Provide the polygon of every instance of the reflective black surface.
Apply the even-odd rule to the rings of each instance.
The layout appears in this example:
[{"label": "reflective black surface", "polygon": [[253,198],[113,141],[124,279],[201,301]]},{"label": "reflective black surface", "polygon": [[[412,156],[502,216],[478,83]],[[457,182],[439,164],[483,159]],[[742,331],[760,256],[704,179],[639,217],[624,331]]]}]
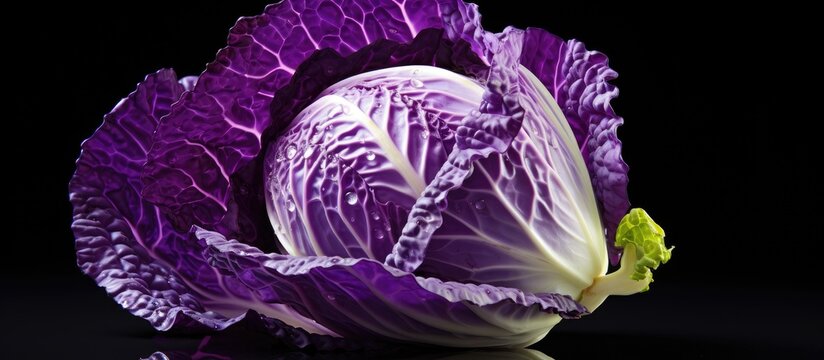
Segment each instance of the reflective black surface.
[{"label": "reflective black surface", "polygon": [[[653,356],[671,359],[764,358],[822,358],[824,351],[822,326],[821,293],[790,290],[763,292],[748,290],[678,287],[655,283],[650,292],[625,298],[611,298],[593,314],[579,320],[562,322],[542,341],[530,347],[554,359],[585,359],[589,358],[624,359]],[[233,328],[226,332],[207,337],[181,334],[164,334],[156,332],[145,322],[128,314],[89,281],[79,275],[64,277],[45,288],[36,288],[37,279],[4,279],[4,290],[17,295],[0,297],[0,306],[3,310],[4,334],[0,339],[3,358],[30,358],[137,359],[162,354],[171,359],[351,359],[374,358],[405,359],[482,359],[482,355],[492,359],[532,359],[533,353],[461,353],[450,350],[417,346],[375,352],[331,353],[297,352],[275,343],[268,337],[247,328]]]}]

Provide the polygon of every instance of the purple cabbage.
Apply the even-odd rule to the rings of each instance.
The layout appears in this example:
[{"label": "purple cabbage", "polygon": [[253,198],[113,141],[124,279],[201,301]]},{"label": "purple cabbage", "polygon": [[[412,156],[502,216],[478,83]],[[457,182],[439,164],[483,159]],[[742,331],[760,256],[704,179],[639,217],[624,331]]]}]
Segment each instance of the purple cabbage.
[{"label": "purple cabbage", "polygon": [[157,330],[216,331],[252,316],[271,335],[297,347],[352,348],[385,341],[424,343],[451,346],[525,346],[541,339],[561,318],[575,318],[587,313],[581,296],[621,255],[614,245],[617,226],[628,210],[626,166],[615,130],[623,121],[609,107],[618,90],[607,82],[616,76],[601,53],[586,50],[581,42],[563,40],[540,29],[508,29],[498,35],[482,30],[477,6],[457,0],[349,1],[286,1],[268,6],[262,15],[240,19],[230,32],[228,44],[199,77],[179,79],[171,69],[151,74],[104,118],[103,124],[84,144],[70,188],[79,267],[130,312],[149,321]]}]

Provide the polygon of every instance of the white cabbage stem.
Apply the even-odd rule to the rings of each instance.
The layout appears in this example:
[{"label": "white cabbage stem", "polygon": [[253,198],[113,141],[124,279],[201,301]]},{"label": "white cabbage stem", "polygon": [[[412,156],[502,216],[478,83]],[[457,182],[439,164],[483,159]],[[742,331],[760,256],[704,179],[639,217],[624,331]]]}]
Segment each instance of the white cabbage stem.
[{"label": "white cabbage stem", "polygon": [[609,274],[597,277],[590,286],[582,291],[579,302],[592,312],[603,303],[606,298],[611,295],[630,295],[648,290],[653,279],[651,270],[670,260],[672,248],[666,248],[664,241],[664,230],[652,220],[646,212],[641,209],[632,209],[622,220],[617,228],[615,245],[624,249],[619,269]]},{"label": "white cabbage stem", "polygon": [[643,280],[635,280],[630,277],[635,273],[635,264],[638,259],[634,245],[628,245],[624,250],[619,269],[611,273],[596,278],[590,286],[582,291],[581,299],[578,301],[587,308],[589,312],[592,312],[603,303],[608,296],[615,295],[631,295],[646,290],[652,281],[652,276],[650,271]]}]

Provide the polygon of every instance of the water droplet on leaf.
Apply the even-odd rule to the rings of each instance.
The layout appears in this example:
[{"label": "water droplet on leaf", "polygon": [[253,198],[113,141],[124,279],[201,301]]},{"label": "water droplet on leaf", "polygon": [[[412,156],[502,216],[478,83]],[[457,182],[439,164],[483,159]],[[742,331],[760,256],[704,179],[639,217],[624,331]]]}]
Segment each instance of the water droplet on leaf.
[{"label": "water droplet on leaf", "polygon": [[315,148],[314,146],[310,146],[306,148],[303,155],[304,159],[307,159],[311,157],[315,150]]},{"label": "water droplet on leaf", "polygon": [[312,144],[316,144],[320,141],[323,136],[323,132],[318,132],[314,134],[310,140],[311,145]]},{"label": "water droplet on leaf", "polygon": [[289,159],[293,159],[295,156],[297,152],[297,149],[295,145],[291,144],[287,147],[286,152],[286,157]]},{"label": "water droplet on leaf", "polygon": [[354,205],[357,203],[358,199],[357,194],[356,194],[353,192],[347,192],[345,195],[345,201],[350,205]]}]

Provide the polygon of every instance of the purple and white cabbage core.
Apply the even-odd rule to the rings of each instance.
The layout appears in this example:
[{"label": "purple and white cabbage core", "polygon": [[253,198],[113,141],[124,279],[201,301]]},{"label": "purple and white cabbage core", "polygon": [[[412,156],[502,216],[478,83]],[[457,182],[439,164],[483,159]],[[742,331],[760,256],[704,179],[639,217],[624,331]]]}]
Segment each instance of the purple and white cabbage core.
[{"label": "purple and white cabbage core", "polygon": [[[322,255],[382,260],[390,254],[412,207],[455,148],[455,132],[462,118],[480,106],[485,87],[475,79],[433,66],[405,66],[372,71],[345,79],[328,88],[295,118],[290,127],[268,148],[265,161],[266,207],[283,251],[295,256]],[[434,231],[418,273],[446,280],[517,288],[532,292],[552,292],[578,297],[594,278],[606,273],[607,261],[604,234],[586,166],[567,121],[547,89],[525,68],[519,67],[520,102],[526,111],[522,128],[505,154],[494,154],[475,163],[471,176],[448,196],[443,225]]]}]

